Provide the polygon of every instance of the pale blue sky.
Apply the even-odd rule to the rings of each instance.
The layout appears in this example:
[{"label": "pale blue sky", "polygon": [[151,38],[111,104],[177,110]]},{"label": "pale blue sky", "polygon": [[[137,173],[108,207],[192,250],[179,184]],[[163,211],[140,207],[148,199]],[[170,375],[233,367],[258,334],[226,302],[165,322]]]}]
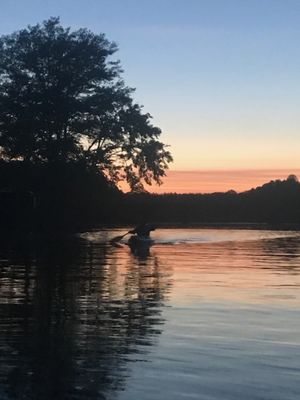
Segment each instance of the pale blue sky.
[{"label": "pale blue sky", "polygon": [[95,32],[104,32],[109,40],[117,41],[120,49],[117,55],[125,71],[124,76],[127,85],[138,88],[134,97],[154,116],[154,122],[163,129],[162,140],[170,144],[175,160],[172,169],[281,168],[300,168],[300,141],[299,137],[300,115],[300,0],[99,0],[1,0],[0,33],[6,34],[30,24],[34,24],[52,16],[60,16],[62,25],[76,27],[86,27]]}]

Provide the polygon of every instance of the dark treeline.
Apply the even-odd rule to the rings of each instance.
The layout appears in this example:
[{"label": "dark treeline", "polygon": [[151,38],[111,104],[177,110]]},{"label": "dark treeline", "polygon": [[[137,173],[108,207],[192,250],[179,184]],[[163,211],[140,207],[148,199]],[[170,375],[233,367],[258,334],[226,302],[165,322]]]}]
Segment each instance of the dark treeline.
[{"label": "dark treeline", "polygon": [[281,223],[300,224],[300,185],[296,177],[292,175],[286,180],[280,180],[272,181],[258,188],[240,193],[233,191],[229,191],[225,193],[199,194],[166,194],[162,195],[138,194],[130,194],[125,197],[124,215],[128,216],[128,223],[136,216],[142,216],[147,220],[169,223],[181,223],[185,224],[200,223],[267,223],[272,224]]},{"label": "dark treeline", "polygon": [[28,230],[69,229],[73,230],[96,224],[107,224],[118,220],[118,213],[123,194],[97,170],[90,170],[79,163],[45,164],[39,166],[22,162],[2,162],[0,164],[0,204],[1,226],[5,228]]},{"label": "dark treeline", "polygon": [[261,223],[276,224],[283,223],[300,224],[300,184],[293,175],[287,179],[272,181],[260,187],[241,193],[230,191],[223,193],[201,194],[167,194],[161,195],[145,193],[130,193],[124,194],[108,181],[99,172],[87,170],[79,164],[33,166],[18,162],[12,163],[1,162],[0,167],[0,209],[2,220],[2,227],[6,227],[30,230],[65,229],[83,229],[105,225],[129,225],[138,223],[142,220],[170,224],[243,223]]}]

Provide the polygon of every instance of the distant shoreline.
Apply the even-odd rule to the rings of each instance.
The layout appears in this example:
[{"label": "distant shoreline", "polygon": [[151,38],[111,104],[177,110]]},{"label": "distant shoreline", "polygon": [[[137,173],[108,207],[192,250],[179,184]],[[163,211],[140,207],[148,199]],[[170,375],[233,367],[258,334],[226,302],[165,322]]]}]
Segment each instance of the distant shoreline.
[{"label": "distant shoreline", "polygon": [[[300,224],[284,223],[273,224],[265,223],[234,222],[230,223],[224,223],[220,222],[212,223],[202,223],[198,222],[192,223],[184,223],[176,222],[172,223],[153,221],[149,221],[153,224],[157,226],[157,229],[201,229],[233,229],[266,230],[283,230],[300,231]],[[87,230],[97,231],[98,230],[123,229],[129,228],[133,225],[125,224],[108,224],[95,227],[85,228]]]}]

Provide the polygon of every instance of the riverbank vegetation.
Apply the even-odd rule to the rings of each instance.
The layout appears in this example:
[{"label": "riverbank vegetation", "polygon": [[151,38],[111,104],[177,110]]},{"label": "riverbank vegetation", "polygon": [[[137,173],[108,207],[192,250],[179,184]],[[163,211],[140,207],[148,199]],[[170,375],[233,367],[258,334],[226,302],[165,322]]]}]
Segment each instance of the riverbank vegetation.
[{"label": "riverbank vegetation", "polygon": [[[42,23],[0,38],[0,204],[1,224],[4,229],[46,230],[50,228],[59,229],[80,229],[93,226],[113,224],[134,224],[142,220],[170,223],[279,222],[300,223],[300,185],[294,176],[284,181],[276,181],[240,194],[234,192],[207,194],[174,194],[156,195],[145,192],[145,186],[153,184],[161,184],[172,158],[167,146],[160,141],[161,130],[152,124],[151,117],[133,98],[133,89],[124,84],[120,63],[114,57],[117,47],[115,43],[109,42],[103,34],[95,34],[85,29],[74,31],[61,25],[58,18],[52,18]],[[126,181],[132,191],[126,195],[118,189],[118,183]]]},{"label": "riverbank vegetation", "polygon": [[256,223],[279,224],[283,223],[296,224],[300,224],[300,184],[295,176],[291,175],[288,179],[272,181],[254,189],[239,193],[232,190],[224,193],[198,194],[176,194],[176,193],[160,195],[142,194],[130,194],[125,197],[125,208],[124,215],[131,215],[131,209],[135,210],[136,215],[141,215],[151,221],[159,221],[167,223],[191,224],[196,223]]},{"label": "riverbank vegetation", "polygon": [[88,171],[77,164],[33,167],[24,168],[23,163],[8,164],[1,162],[0,167],[0,187],[7,188],[13,181],[15,190],[2,190],[0,198],[0,210],[2,217],[2,228],[33,230],[61,229],[76,230],[109,225],[133,225],[145,220],[160,224],[217,224],[246,223],[257,224],[261,223],[272,224],[300,224],[300,183],[293,179],[272,181],[260,187],[241,193],[230,191],[223,193],[201,194],[178,194],[174,193],[161,195],[146,193],[123,193],[96,171]]},{"label": "riverbank vegetation", "polygon": [[57,17],[0,38],[0,182],[1,212],[4,225],[17,223],[25,226],[33,221],[35,226],[77,224],[73,221],[109,221],[117,218],[115,204],[122,195],[117,186],[120,181],[126,181],[133,192],[144,191],[144,185],[161,183],[172,157],[165,144],[160,141],[161,130],[152,124],[150,115],[133,98],[134,89],[127,87],[123,79],[120,62],[114,58],[117,48],[116,44],[107,40],[104,34],[94,34],[86,29],[72,30],[61,25]]}]

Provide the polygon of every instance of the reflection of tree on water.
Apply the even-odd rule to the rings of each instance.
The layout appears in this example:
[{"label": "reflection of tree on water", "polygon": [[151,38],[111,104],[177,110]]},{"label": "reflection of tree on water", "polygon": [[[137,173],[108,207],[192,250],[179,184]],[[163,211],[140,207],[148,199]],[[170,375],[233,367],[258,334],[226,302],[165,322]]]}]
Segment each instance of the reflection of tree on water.
[{"label": "reflection of tree on water", "polygon": [[[17,264],[14,260],[2,261],[3,267],[0,274],[0,345],[1,349],[0,384],[0,397],[5,392],[8,399],[94,399],[109,398],[115,390],[123,389],[128,371],[128,362],[132,354],[137,354],[144,351],[161,331],[162,318],[160,310],[171,279],[160,268],[157,258],[149,257],[139,267],[139,260],[131,256],[127,249],[116,249],[82,241],[59,241],[39,243],[34,246],[35,255],[30,254],[29,246]],[[8,256],[3,253],[1,259]]]}]

